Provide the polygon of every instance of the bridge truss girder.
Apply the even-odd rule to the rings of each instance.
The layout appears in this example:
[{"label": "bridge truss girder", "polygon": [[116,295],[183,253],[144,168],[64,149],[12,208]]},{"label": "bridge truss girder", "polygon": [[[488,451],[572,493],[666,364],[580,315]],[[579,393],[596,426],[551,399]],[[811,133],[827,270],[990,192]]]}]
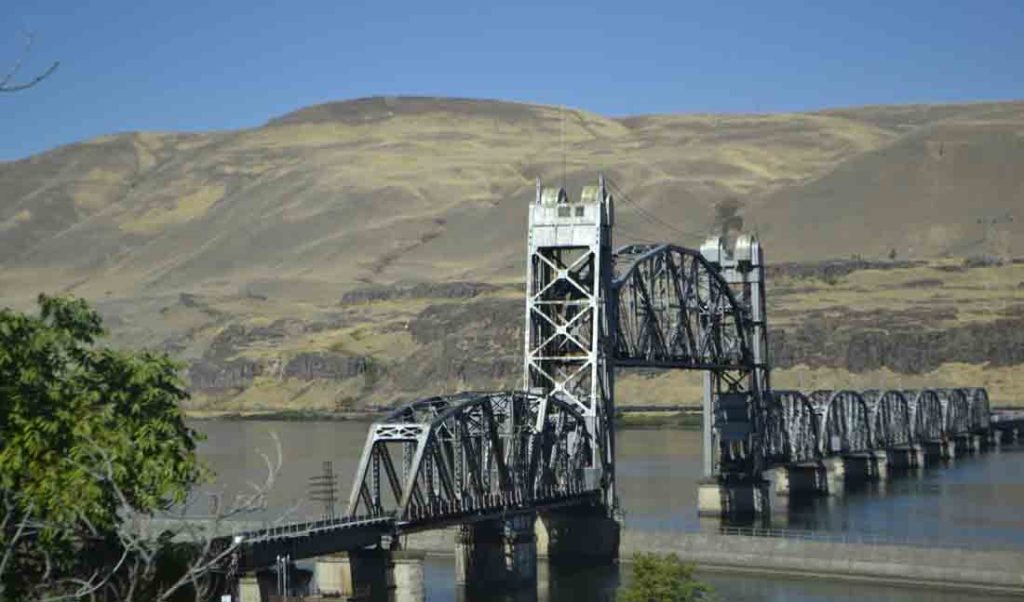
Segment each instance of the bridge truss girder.
[{"label": "bridge truss girder", "polygon": [[348,509],[348,516],[389,516],[408,529],[419,523],[440,523],[493,516],[570,503],[582,503],[600,498],[600,490],[587,483],[584,475],[593,444],[584,418],[573,405],[557,397],[511,391],[503,392],[469,393],[424,399],[399,408],[386,419],[372,425],[355,478]]},{"label": "bridge truss girder", "polygon": [[989,401],[984,388],[959,388],[953,389],[838,391],[818,390],[808,396],[796,391],[771,391],[767,424],[766,462],[773,465],[817,461],[826,456],[894,449],[971,434],[984,432],[989,426]]},{"label": "bridge truss girder", "polygon": [[767,336],[764,316],[763,273],[759,244],[751,236],[742,236],[734,248],[725,249],[725,242],[716,236],[705,243],[700,252],[672,245],[628,245],[616,251],[616,263],[619,273],[612,286],[616,302],[616,365],[622,367],[668,368],[704,371],[704,476],[731,479],[757,479],[764,465],[765,394],[768,390]]}]

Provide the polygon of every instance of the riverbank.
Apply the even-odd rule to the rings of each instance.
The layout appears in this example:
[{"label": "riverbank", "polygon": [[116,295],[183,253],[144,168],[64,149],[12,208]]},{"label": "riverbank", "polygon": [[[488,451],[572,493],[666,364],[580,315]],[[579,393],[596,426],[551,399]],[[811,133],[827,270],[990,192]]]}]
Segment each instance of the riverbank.
[{"label": "riverbank", "polygon": [[[622,534],[619,563],[631,563],[633,554],[640,552],[671,553],[694,565],[698,573],[722,573],[858,583],[976,593],[1006,595],[1017,598],[1024,594],[1024,550],[989,550],[888,543],[860,543],[853,541],[830,540],[822,533],[822,540],[683,532],[633,530],[625,529]],[[455,529],[409,535],[403,543],[406,548],[437,556],[453,556]]]},{"label": "riverbank", "polygon": [[326,421],[347,422],[351,421],[362,422],[372,422],[386,416],[386,412],[379,411],[339,412],[316,410],[256,410],[239,412],[221,411],[186,410],[186,417],[191,420],[208,421],[272,421],[295,422],[319,422]]},{"label": "riverbank", "polygon": [[764,575],[782,575],[809,579],[836,580],[973,592],[996,593],[1019,596],[1024,594],[1024,550],[980,550],[946,547],[862,543],[695,533],[680,533],[627,531],[623,533],[621,552],[623,558],[635,552],[675,553],[684,561],[694,563],[699,570],[714,572],[739,572]]},{"label": "riverbank", "polygon": [[[234,412],[220,411],[186,411],[187,418],[194,420],[257,421],[313,422],[324,421],[345,422],[349,421],[362,422],[371,422],[382,419],[390,413],[391,409],[381,409],[355,412],[342,412],[319,410],[275,410]],[[699,429],[701,425],[701,416],[698,408],[687,406],[669,406],[664,409],[655,407],[644,406],[635,408],[621,408],[617,410],[615,423],[622,428],[652,428]]]}]

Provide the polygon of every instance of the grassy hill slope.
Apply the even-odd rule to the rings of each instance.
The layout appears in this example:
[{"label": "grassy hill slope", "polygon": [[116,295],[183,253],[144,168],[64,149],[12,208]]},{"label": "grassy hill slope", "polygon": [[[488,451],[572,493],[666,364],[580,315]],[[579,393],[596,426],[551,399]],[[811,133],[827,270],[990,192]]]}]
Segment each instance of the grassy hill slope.
[{"label": "grassy hill slope", "polygon": [[[935,374],[937,379],[1000,379],[1009,398],[1019,364],[1003,340],[987,352],[947,350],[932,362],[850,360],[845,335],[871,324],[848,310],[870,306],[887,315],[928,304],[955,307],[954,317],[924,325],[941,333],[1019,319],[1024,277],[1011,257],[1024,254],[1020,212],[1024,197],[1024,102],[866,108],[777,115],[652,115],[613,119],[579,110],[496,101],[387,97],[324,104],[289,113],[254,129],[203,134],[137,133],[101,137],[0,166],[0,302],[26,308],[39,291],[65,291],[88,297],[102,307],[117,341],[168,349],[190,363],[197,408],[351,407],[458,388],[517,385],[525,208],[538,175],[550,183],[565,181],[572,194],[602,171],[620,188],[616,242],[669,240],[695,246],[724,216],[735,215],[761,234],[771,261],[805,263],[856,256],[920,261],[890,270],[856,269],[840,276],[816,268],[782,271],[770,284],[773,316],[782,334],[783,381],[801,370],[850,378]],[[623,398],[674,402],[691,394],[689,376],[649,374],[622,379]],[[813,334],[823,315],[837,315],[844,328]],[[1003,266],[963,267],[965,257],[1002,258]],[[895,281],[938,280],[940,285],[899,287]],[[897,320],[885,336],[903,337]],[[854,286],[860,274],[879,275]],[[975,293],[982,273],[986,293]]]}]

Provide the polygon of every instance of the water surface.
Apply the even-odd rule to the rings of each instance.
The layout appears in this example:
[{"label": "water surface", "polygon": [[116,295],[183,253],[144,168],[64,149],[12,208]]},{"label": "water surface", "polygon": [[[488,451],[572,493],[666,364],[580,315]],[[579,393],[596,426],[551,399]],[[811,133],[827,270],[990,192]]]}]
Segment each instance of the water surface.
[{"label": "water surface", "polygon": [[[849,489],[845,496],[810,500],[774,517],[773,526],[841,533],[880,534],[913,541],[935,540],[972,546],[1024,549],[1024,450],[1006,447],[1000,451],[956,460],[950,465],[897,476],[884,483]],[[329,460],[338,476],[340,501],[335,510],[343,512],[364,441],[368,422],[200,421],[192,424],[208,436],[199,452],[219,476],[211,490],[228,493],[244,489],[248,482],[263,482],[267,471],[259,452],[277,458],[274,434],[280,443],[282,468],[269,495],[265,520],[285,515],[290,519],[319,518],[324,511],[322,504],[309,501],[309,478],[322,473],[322,462]],[[701,473],[700,432],[674,429],[646,430],[629,429],[618,432],[618,471],[619,493],[628,529],[693,531],[717,527],[717,522],[698,520],[696,508],[697,482]],[[722,599],[746,602],[880,600],[899,602],[914,600],[952,601],[966,598],[936,591],[844,584],[794,579],[727,576],[717,573],[704,576],[719,589]],[[538,601],[611,600],[620,574],[604,569],[542,577]],[[456,599],[452,558],[430,558],[424,568],[429,600],[439,601]],[[628,579],[628,564],[624,564],[622,579]],[[972,601],[990,598],[971,596]]]}]

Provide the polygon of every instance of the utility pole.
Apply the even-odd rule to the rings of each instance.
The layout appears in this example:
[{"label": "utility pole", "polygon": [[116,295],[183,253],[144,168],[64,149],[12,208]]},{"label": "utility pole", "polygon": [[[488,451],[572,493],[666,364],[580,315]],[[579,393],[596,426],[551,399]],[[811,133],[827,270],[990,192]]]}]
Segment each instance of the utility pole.
[{"label": "utility pole", "polygon": [[315,502],[319,502],[323,504],[323,518],[327,520],[333,520],[335,517],[335,505],[337,497],[336,475],[333,470],[333,464],[330,460],[322,462],[322,474],[313,476],[309,480],[310,499]]}]

